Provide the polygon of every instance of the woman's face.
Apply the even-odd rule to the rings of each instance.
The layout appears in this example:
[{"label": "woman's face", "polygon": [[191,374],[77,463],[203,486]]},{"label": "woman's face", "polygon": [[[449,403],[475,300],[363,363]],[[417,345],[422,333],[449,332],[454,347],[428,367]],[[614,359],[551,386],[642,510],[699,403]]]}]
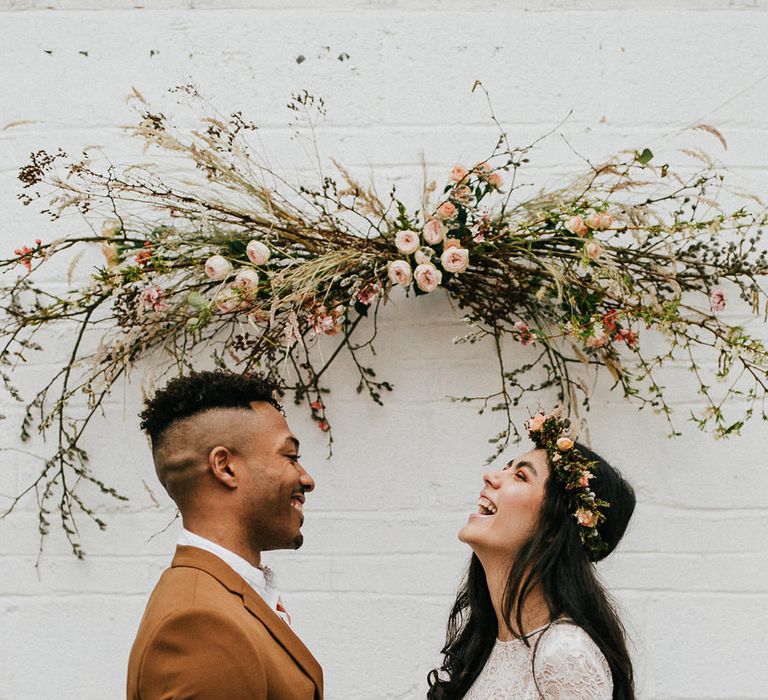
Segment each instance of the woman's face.
[{"label": "woman's face", "polygon": [[537,525],[545,493],[545,486],[549,473],[546,450],[535,449],[514,459],[500,470],[487,472],[483,475],[484,485],[478,500],[478,510],[470,514],[467,524],[459,531],[459,539],[469,545],[477,554],[514,555],[533,533]]}]

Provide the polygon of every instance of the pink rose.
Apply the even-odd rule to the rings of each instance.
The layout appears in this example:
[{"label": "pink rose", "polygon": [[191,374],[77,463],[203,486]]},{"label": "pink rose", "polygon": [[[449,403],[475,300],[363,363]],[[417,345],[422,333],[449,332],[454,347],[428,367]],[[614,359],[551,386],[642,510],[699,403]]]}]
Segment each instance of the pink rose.
[{"label": "pink rose", "polygon": [[407,286],[412,281],[412,272],[410,264],[406,261],[402,260],[395,260],[389,264],[388,275],[389,279],[393,284]]},{"label": "pink rose", "polygon": [[405,230],[403,231],[398,231],[395,237],[395,243],[397,248],[401,253],[408,254],[412,254],[419,248],[420,244],[419,236],[416,232],[409,230]]},{"label": "pink rose", "polygon": [[488,175],[486,179],[490,187],[496,189],[500,189],[503,184],[503,178],[499,172],[493,172]]},{"label": "pink rose", "polygon": [[725,294],[723,288],[716,288],[711,292],[710,299],[710,303],[712,311],[717,312],[722,311],[726,305]]},{"label": "pink rose", "polygon": [[456,248],[452,247],[444,250],[441,256],[441,265],[446,272],[457,274],[464,272],[469,267],[469,251],[464,248]]},{"label": "pink rose", "polygon": [[255,265],[260,266],[266,264],[271,255],[270,249],[262,242],[255,240],[250,240],[246,247],[246,254],[249,260]]},{"label": "pink rose", "polygon": [[448,228],[437,218],[433,218],[426,223],[423,229],[423,236],[425,241],[431,245],[439,244],[444,238]]},{"label": "pink rose", "polygon": [[452,248],[461,248],[461,243],[459,239],[451,238],[446,238],[444,241],[444,250]]},{"label": "pink rose", "polygon": [[245,293],[250,293],[255,292],[259,284],[259,274],[254,270],[247,268],[245,268],[238,271],[233,282],[233,287],[239,289]]},{"label": "pink rose", "polygon": [[205,264],[205,272],[208,277],[213,280],[218,281],[225,279],[231,272],[231,264],[222,255],[214,255],[209,257]]},{"label": "pink rose", "polygon": [[468,174],[468,170],[461,165],[455,165],[451,171],[450,178],[452,181],[457,183],[462,181]]},{"label": "pink rose", "polygon": [[596,525],[597,516],[594,512],[583,508],[580,508],[575,511],[574,516],[579,524],[580,525],[590,528]]},{"label": "pink rose", "polygon": [[491,172],[492,168],[488,162],[482,162],[477,164],[473,167],[473,171],[477,173],[481,176],[486,175]]},{"label": "pink rose", "polygon": [[451,220],[455,218],[457,214],[457,208],[453,203],[449,202],[443,202],[437,209],[437,213],[440,218],[444,220]]},{"label": "pink rose", "polygon": [[432,292],[439,286],[442,280],[442,273],[433,264],[421,264],[416,267],[413,274],[416,284],[421,291],[426,292]]},{"label": "pink rose", "polygon": [[537,432],[542,429],[547,417],[545,413],[539,412],[527,420],[526,427],[529,432]]},{"label": "pink rose", "polygon": [[573,216],[566,222],[565,227],[567,230],[574,234],[582,237],[588,233],[588,228],[581,216]]},{"label": "pink rose", "polygon": [[599,241],[595,240],[589,240],[585,245],[585,251],[588,257],[593,260],[597,260],[600,255],[602,251],[602,247]]}]

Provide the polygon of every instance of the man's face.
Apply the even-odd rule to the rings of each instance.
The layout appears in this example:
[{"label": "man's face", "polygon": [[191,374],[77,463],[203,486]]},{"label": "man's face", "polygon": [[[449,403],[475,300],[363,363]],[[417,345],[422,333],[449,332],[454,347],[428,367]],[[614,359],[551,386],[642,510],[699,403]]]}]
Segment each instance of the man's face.
[{"label": "man's face", "polygon": [[314,489],[314,481],[299,463],[299,442],[289,428],[282,414],[267,402],[252,402],[253,412],[247,424],[253,426],[235,457],[240,463],[239,505],[250,547],[257,551],[280,549],[295,549],[301,546],[303,539],[300,529],[304,519],[303,510],[304,494]]}]

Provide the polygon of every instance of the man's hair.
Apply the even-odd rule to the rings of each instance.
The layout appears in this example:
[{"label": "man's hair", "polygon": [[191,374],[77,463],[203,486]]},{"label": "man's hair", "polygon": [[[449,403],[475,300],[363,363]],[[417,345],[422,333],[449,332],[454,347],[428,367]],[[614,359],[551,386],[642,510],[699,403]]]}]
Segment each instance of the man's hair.
[{"label": "man's hair", "polygon": [[270,404],[280,411],[283,409],[274,396],[280,392],[279,385],[260,374],[237,374],[226,370],[196,372],[173,379],[145,403],[144,410],[140,413],[141,427],[150,437],[153,447],[157,447],[157,442],[167,428],[176,421],[213,409],[222,408],[250,408],[250,402],[262,401]]}]

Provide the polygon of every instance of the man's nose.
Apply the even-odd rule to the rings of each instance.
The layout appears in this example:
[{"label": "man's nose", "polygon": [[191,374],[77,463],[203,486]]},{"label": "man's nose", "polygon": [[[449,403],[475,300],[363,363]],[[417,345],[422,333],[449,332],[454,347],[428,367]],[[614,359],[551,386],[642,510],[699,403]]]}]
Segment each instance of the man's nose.
[{"label": "man's nose", "polygon": [[314,479],[310,476],[308,472],[302,468],[300,475],[300,483],[303,487],[305,492],[310,492],[314,490],[315,486]]}]

